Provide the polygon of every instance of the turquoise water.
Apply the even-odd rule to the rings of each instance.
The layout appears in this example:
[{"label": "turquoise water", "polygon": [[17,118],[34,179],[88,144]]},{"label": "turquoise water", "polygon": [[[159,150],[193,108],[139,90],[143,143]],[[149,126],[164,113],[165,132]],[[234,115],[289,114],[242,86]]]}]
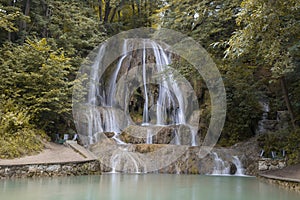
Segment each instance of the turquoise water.
[{"label": "turquoise water", "polygon": [[227,177],[191,175],[175,175],[155,174],[139,175],[117,174],[105,174],[107,175],[95,176],[63,177],[64,178],[47,178],[15,180],[0,180],[0,199],[3,200],[203,200],[282,200],[300,200],[300,194],[293,192],[260,182],[255,177],[239,177],[227,176]]}]

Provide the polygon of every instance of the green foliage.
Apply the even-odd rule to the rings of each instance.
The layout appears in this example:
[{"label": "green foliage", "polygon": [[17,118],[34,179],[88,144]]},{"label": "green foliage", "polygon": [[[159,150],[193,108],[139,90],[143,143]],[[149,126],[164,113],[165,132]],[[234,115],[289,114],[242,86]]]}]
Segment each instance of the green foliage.
[{"label": "green foliage", "polygon": [[[225,125],[218,143],[223,146],[229,146],[251,137],[255,135],[255,131],[258,121],[261,117],[261,107],[258,102],[259,98],[263,94],[259,90],[261,83],[255,76],[257,69],[254,62],[252,67],[250,61],[242,62],[234,60],[229,62],[222,59],[225,46],[220,45],[224,41],[229,40],[232,34],[238,27],[235,22],[237,15],[241,9],[240,0],[228,1],[203,1],[187,0],[181,1],[175,0],[171,0],[168,5],[157,12],[162,13],[164,17],[156,22],[163,27],[175,29],[185,33],[191,36],[207,50],[215,60],[223,78],[227,95],[227,115]],[[202,132],[206,132],[210,119],[210,99],[202,95],[207,93],[202,91],[206,90],[204,81],[197,81],[193,88],[199,90],[196,95],[199,95],[202,112],[200,125]],[[193,77],[194,80],[201,79],[198,73],[195,73],[189,65],[183,63],[179,70],[186,77]]]},{"label": "green foliage", "polygon": [[[261,108],[258,102],[260,97],[268,97],[271,105],[270,115],[278,109],[285,109],[282,94],[278,91],[280,86],[269,82],[282,77],[286,77],[290,92],[286,92],[295,110],[296,120],[300,121],[300,84],[299,35],[300,31],[299,14],[300,5],[298,0],[202,0],[145,0],[141,1],[131,0],[91,0],[87,1],[73,0],[35,0],[25,1],[0,0],[0,140],[0,156],[13,157],[33,152],[40,149],[42,145],[37,139],[36,135],[44,135],[44,130],[48,135],[74,128],[71,122],[71,101],[72,89],[83,91],[77,99],[84,98],[86,91],[74,81],[77,71],[85,56],[96,46],[108,37],[121,31],[139,27],[163,27],[177,30],[192,37],[204,47],[211,55],[221,72],[226,89],[228,105],[226,123],[219,141],[219,145],[228,146],[253,136],[258,122],[261,116]],[[197,94],[202,114],[200,125],[202,132],[206,132],[210,119],[210,100],[208,91],[204,82],[192,66],[186,62],[181,60],[172,66],[190,82]],[[296,160],[298,148],[294,141],[298,141],[296,136],[299,132],[295,131],[291,134],[279,133],[274,137],[265,136],[265,144],[270,145],[277,142],[272,138],[286,140],[285,146],[278,146],[278,148],[287,148],[292,161]],[[82,77],[83,81],[88,77]]]},{"label": "green foliage", "polygon": [[18,25],[16,24],[17,22],[22,20],[29,21],[29,18],[22,13],[21,9],[16,7],[10,6],[8,6],[4,4],[0,1],[0,29],[3,29],[8,32],[14,32],[19,31]]},{"label": "green foliage", "polygon": [[299,10],[300,6],[299,1],[291,0],[266,1],[262,0],[244,0],[241,5],[241,9],[236,20],[236,24],[240,27],[231,37],[227,42],[223,43],[227,48],[225,52],[225,58],[230,58],[232,62],[247,62],[262,68],[270,73],[272,75],[267,78],[270,83],[280,80],[282,92],[286,106],[289,112],[292,124],[295,130],[297,127],[296,120],[299,113],[295,113],[290,98],[289,85],[286,84],[286,77],[290,75],[297,67],[297,54],[295,50],[299,50],[300,24]]},{"label": "green foliage", "polygon": [[[215,57],[221,57],[224,49],[215,48],[212,44],[229,39],[232,33],[236,29],[236,25],[234,22],[236,18],[236,14],[240,8],[240,4],[241,0],[219,0],[215,1],[209,0],[200,1],[194,0],[170,0],[168,4],[160,10],[158,12],[159,14],[157,18],[157,26],[160,26],[177,30],[186,34],[193,37],[197,41],[209,52]],[[164,17],[158,17],[162,15]]]},{"label": "green foliage", "polygon": [[12,158],[30,154],[41,150],[43,146],[41,142],[41,138],[46,138],[46,135],[44,131],[35,128],[30,124],[30,120],[31,116],[26,110],[22,108],[15,102],[11,100],[7,100],[1,99],[0,106],[1,115],[0,116],[0,158]]},{"label": "green foliage", "polygon": [[265,0],[244,0],[241,5],[241,10],[238,14],[236,22],[241,28],[235,32],[227,43],[228,47],[225,53],[225,57],[229,56],[230,57],[235,58],[244,56],[244,59],[254,58],[258,61],[260,65],[264,64],[270,67],[274,78],[278,78],[287,73],[292,71],[294,67],[292,61],[289,48],[294,44],[299,42],[300,25],[299,22],[299,12],[300,6],[299,1],[291,0],[263,1]]},{"label": "green foliage", "polygon": [[258,103],[260,94],[261,93],[257,90],[260,86],[260,82],[255,81],[254,73],[256,69],[255,67],[247,66],[237,66],[233,67],[231,66],[225,65],[221,67],[223,74],[223,79],[226,90],[227,101],[227,105],[226,122],[219,141],[219,144],[223,146],[229,146],[234,144],[238,142],[249,138],[255,136],[255,131],[257,127],[257,122],[260,120],[262,113],[260,104]]},{"label": "green foliage", "polygon": [[1,57],[0,60],[1,67],[0,84],[1,89],[6,98],[13,99],[20,105],[26,108],[31,117],[32,122],[46,131],[48,125],[54,122],[59,123],[66,123],[70,117],[72,81],[68,78],[71,68],[69,64],[70,59],[65,57],[63,50],[52,50],[52,46],[48,45],[45,38],[38,41],[34,41],[28,40],[27,43],[21,46],[17,46],[9,44],[4,46],[0,52]]},{"label": "green foliage", "polygon": [[285,129],[286,130],[282,130],[272,133],[270,133],[262,135],[258,138],[258,142],[261,149],[265,150],[265,157],[271,157],[271,153],[272,151],[277,152],[277,154],[281,153],[283,149],[284,150],[286,151],[287,159],[287,161],[289,165],[299,163],[300,161],[300,140],[299,135],[300,131],[299,129],[295,130],[291,130]]},{"label": "green foliage", "polygon": [[288,155],[288,164],[295,164],[300,162],[300,140],[299,136],[300,134],[300,130],[298,129],[299,130],[295,130],[290,133],[287,138],[287,142],[285,146],[286,151],[287,149]]},{"label": "green foliage", "polygon": [[[104,40],[106,35],[101,29],[103,29],[102,23],[97,20],[97,16],[93,9],[93,8],[85,6],[79,1],[73,1],[50,1],[48,6],[51,10],[51,14],[52,15],[40,22],[41,24],[45,23],[45,36],[50,37],[49,41],[53,42],[57,46],[64,49],[68,55],[81,58],[86,56],[92,50]],[[37,32],[41,31],[39,25],[35,28]]]}]

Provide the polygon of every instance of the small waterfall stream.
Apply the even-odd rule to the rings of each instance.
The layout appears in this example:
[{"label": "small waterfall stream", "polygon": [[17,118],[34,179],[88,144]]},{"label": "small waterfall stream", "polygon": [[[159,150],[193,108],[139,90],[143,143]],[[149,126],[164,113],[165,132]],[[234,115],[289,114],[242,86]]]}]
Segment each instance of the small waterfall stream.
[{"label": "small waterfall stream", "polygon": [[262,116],[261,120],[258,123],[258,125],[256,133],[258,134],[262,134],[266,132],[265,124],[268,120],[268,114],[270,110],[269,105],[270,104],[266,101],[261,101],[260,104],[261,104],[263,113]]},{"label": "small waterfall stream", "polygon": [[244,175],[244,171],[245,171],[241,162],[239,158],[237,157],[239,156],[233,156],[233,160],[232,161],[235,165],[237,169],[235,175]]},{"label": "small waterfall stream", "polygon": [[180,136],[177,129],[174,130],[175,138],[175,145],[180,145],[181,144],[180,141]]},{"label": "small waterfall stream", "polygon": [[148,144],[152,144],[152,130],[151,129],[147,129],[147,138],[146,143]]},{"label": "small waterfall stream", "polygon": [[219,157],[217,153],[216,152],[212,152],[212,153],[214,157],[214,166],[213,170],[212,175],[222,175],[229,174],[230,170],[229,166],[227,166],[225,165],[225,161],[224,161],[220,158]]},{"label": "small waterfall stream", "polygon": [[[242,163],[238,157],[239,156],[232,156],[232,159],[230,160],[224,160],[221,158],[219,156],[216,152],[212,152],[212,153],[214,160],[214,164],[213,171],[211,175],[232,175],[243,176],[245,171],[243,167]],[[231,174],[231,170],[232,164],[234,165],[236,169],[234,174]]]}]

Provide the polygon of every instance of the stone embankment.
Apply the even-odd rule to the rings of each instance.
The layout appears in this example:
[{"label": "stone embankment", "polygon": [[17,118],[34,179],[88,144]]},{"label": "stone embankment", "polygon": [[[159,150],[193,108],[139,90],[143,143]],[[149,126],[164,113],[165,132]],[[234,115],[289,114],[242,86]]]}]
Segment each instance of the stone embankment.
[{"label": "stone embankment", "polygon": [[293,190],[300,192],[300,164],[296,164],[298,165],[294,165],[286,167],[282,169],[279,169],[261,172],[259,175],[259,178],[264,181],[268,183],[279,185],[281,187],[287,188]]},{"label": "stone embankment", "polygon": [[83,162],[62,163],[40,164],[17,165],[0,165],[0,179],[17,178],[40,177],[47,177],[68,176],[89,175],[96,174],[100,174],[100,166],[98,161],[85,161]]},{"label": "stone embankment", "polygon": [[101,173],[100,168],[100,164],[98,160],[88,151],[84,148],[75,142],[71,141],[68,141],[63,145],[51,143],[45,143],[45,147],[44,151],[36,155],[28,156],[20,158],[9,160],[0,159],[0,179],[15,178],[37,177],[70,176],[80,175],[99,174]]}]

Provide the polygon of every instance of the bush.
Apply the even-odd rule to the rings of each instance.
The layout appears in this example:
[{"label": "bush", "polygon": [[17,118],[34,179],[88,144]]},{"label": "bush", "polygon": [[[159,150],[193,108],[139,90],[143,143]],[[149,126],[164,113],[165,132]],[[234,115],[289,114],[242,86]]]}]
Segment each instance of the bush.
[{"label": "bush", "polygon": [[285,149],[287,157],[287,161],[289,165],[299,163],[300,161],[300,129],[295,130],[293,131],[286,129],[284,130],[280,130],[276,132],[272,133],[268,133],[260,136],[258,140],[259,147],[265,151],[264,155],[266,156],[264,157],[270,157],[272,151],[279,152],[280,152]]},{"label": "bush", "polygon": [[37,129],[29,123],[30,119],[30,115],[25,110],[21,108],[12,100],[6,101],[1,101],[0,106],[0,158],[14,158],[22,156],[31,154],[42,150],[43,146],[41,139],[47,137],[44,131]]}]

